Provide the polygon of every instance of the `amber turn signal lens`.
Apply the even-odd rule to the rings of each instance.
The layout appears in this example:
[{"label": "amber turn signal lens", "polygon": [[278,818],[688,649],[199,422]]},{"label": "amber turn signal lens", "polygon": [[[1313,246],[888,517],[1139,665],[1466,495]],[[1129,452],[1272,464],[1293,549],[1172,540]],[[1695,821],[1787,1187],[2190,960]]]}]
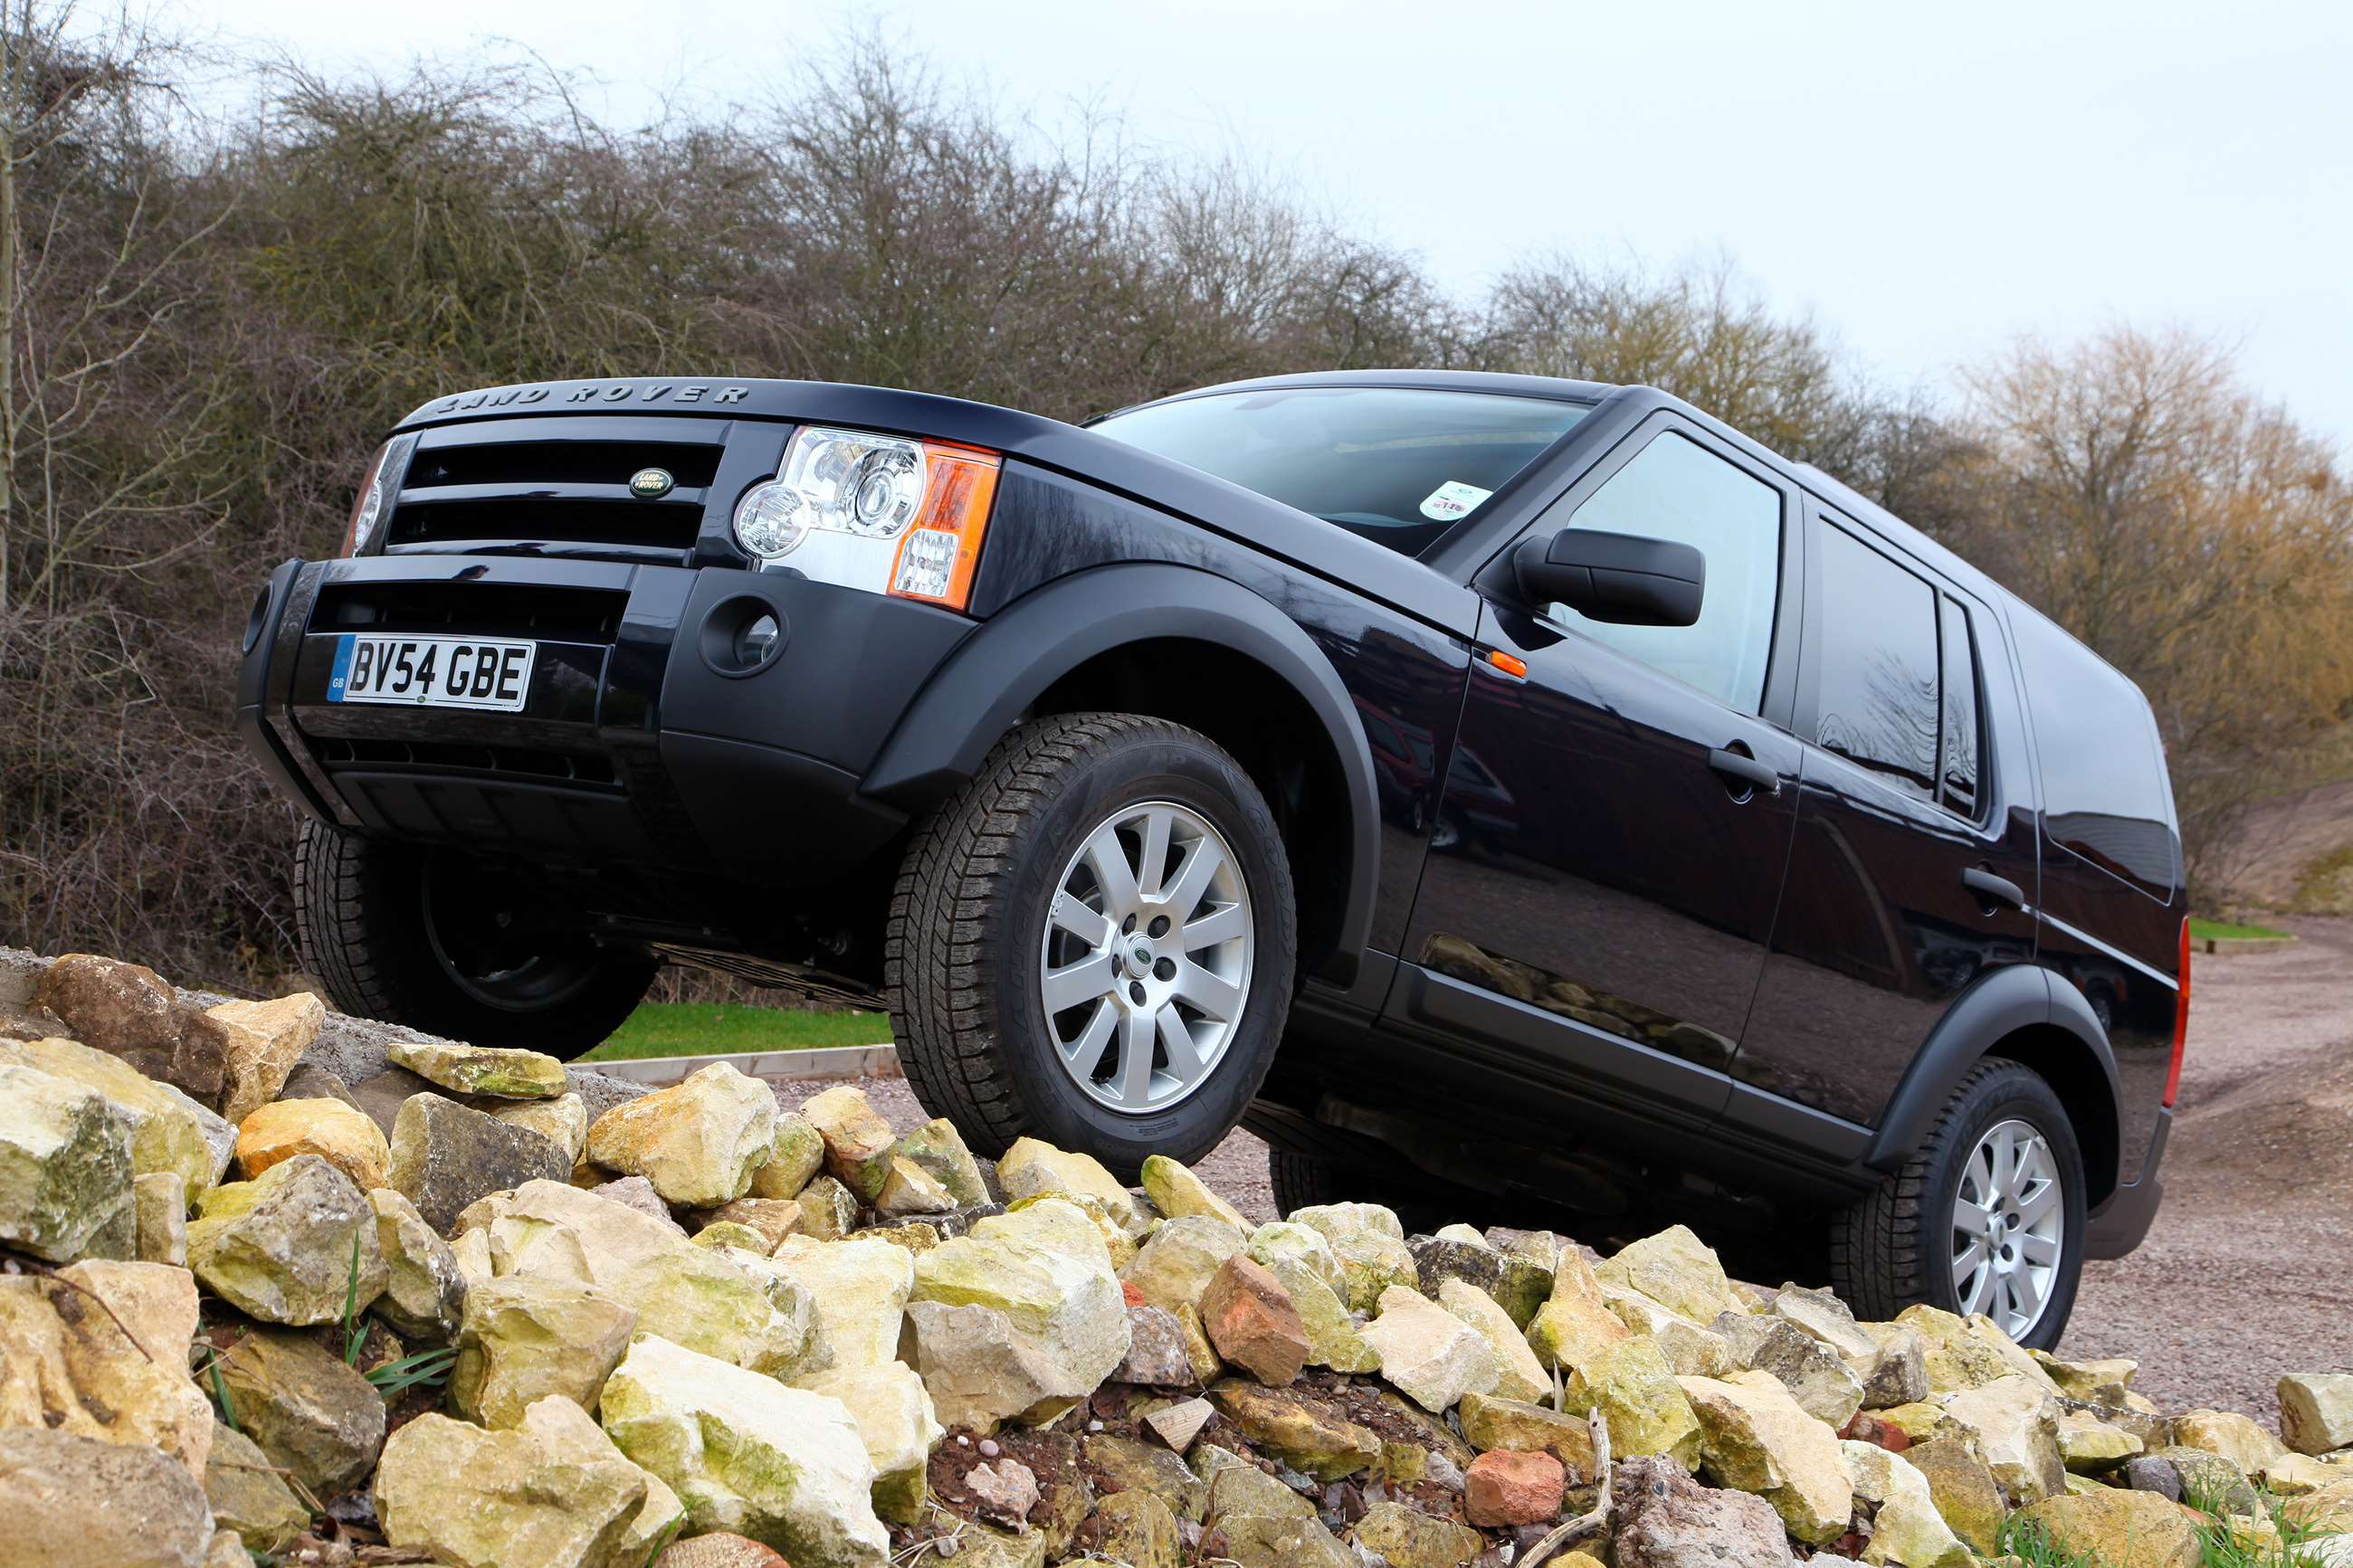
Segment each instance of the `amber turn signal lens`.
[{"label": "amber turn signal lens", "polygon": [[1516,679],[1525,679],[1528,668],[1525,660],[1515,656],[1498,650],[1489,650],[1484,658],[1495,668]]},{"label": "amber turn signal lens", "polygon": [[1001,460],[996,453],[944,443],[923,443],[927,479],[925,492],[916,518],[899,541],[888,590],[892,595],[937,605],[960,612],[965,610],[991,509]]}]

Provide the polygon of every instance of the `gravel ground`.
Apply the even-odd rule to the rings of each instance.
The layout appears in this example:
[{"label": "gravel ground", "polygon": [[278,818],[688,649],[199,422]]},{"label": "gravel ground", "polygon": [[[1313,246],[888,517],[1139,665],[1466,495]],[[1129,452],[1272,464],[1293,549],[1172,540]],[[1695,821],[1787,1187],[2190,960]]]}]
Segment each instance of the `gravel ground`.
[{"label": "gravel ground", "polygon": [[[2273,1385],[2284,1371],[2353,1370],[2353,920],[2289,921],[2303,941],[2284,950],[2202,960],[2194,969],[2193,1019],[2179,1110],[2163,1171],[2167,1200],[2143,1248],[2122,1261],[2089,1264],[2063,1349],[2069,1355],[2136,1357],[2143,1366],[2136,1385],[2169,1412],[2199,1407],[2238,1410],[2270,1424],[2277,1416]],[[1214,1188],[1254,1218],[1275,1218],[1261,1142],[1239,1130],[1197,1167]],[[902,1132],[926,1118],[902,1079],[865,1081],[870,1100]],[[791,1079],[776,1084],[779,1100],[793,1106],[829,1084]]]}]

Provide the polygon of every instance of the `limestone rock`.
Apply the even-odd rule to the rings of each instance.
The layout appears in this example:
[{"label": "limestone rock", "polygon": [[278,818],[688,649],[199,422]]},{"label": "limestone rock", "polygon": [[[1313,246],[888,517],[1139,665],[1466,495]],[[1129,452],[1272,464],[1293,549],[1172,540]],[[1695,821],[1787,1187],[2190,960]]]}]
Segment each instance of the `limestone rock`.
[{"label": "limestone rock", "polygon": [[993,1462],[980,1465],[965,1474],[964,1486],[987,1514],[1004,1523],[1016,1525],[1026,1520],[1039,1500],[1040,1491],[1034,1472],[1008,1456]]},{"label": "limestone rock", "polygon": [[1729,1347],[1735,1365],[1768,1373],[1778,1379],[1808,1414],[1834,1429],[1843,1429],[1862,1405],[1863,1386],[1831,1348],[1779,1315],[1727,1314],[1716,1320],[1715,1328]]},{"label": "limestone rock", "polygon": [[1245,1248],[1245,1234],[1239,1228],[1209,1217],[1187,1216],[1165,1222],[1144,1242],[1135,1258],[1121,1270],[1121,1278],[1150,1303],[1173,1311],[1182,1308],[1198,1308],[1202,1294],[1221,1264]]},{"label": "limestone rock", "polygon": [[866,1226],[853,1233],[858,1239],[884,1241],[915,1256],[930,1250],[947,1238],[938,1225],[925,1220],[910,1220],[892,1225]]},{"label": "limestone rock", "polygon": [[677,1516],[677,1500],[655,1491],[655,1480],[595,1433],[543,1421],[493,1433],[430,1413],[405,1425],[387,1443],[375,1489],[375,1505],[390,1545],[430,1548],[441,1561],[487,1564],[549,1563],[583,1568],[638,1568]]},{"label": "limestone rock", "polygon": [[72,1432],[38,1426],[0,1430],[0,1542],[10,1543],[12,1556],[37,1544],[41,1553],[28,1568],[203,1568],[215,1532],[204,1489],[187,1468],[152,1447],[111,1444]]},{"label": "limestone rock", "polygon": [[1380,1359],[1384,1379],[1433,1414],[1442,1414],[1467,1393],[1495,1394],[1502,1375],[1494,1351],[1481,1329],[1409,1287],[1397,1286],[1382,1293],[1379,1316],[1362,1331]]},{"label": "limestone rock", "polygon": [[796,1112],[778,1112],[772,1137],[770,1159],[754,1172],[749,1196],[770,1199],[796,1199],[823,1164],[826,1148],[821,1134],[806,1118]]},{"label": "limestone rock", "polygon": [[1746,1313],[1746,1305],[1733,1289],[1716,1255],[1687,1227],[1679,1225],[1629,1245],[1594,1270],[1599,1281],[1623,1285],[1694,1321],[1708,1325],[1725,1312]]},{"label": "limestone rock", "polygon": [[267,1001],[230,1001],[207,1009],[208,1015],[227,1027],[221,1115],[231,1124],[239,1124],[254,1110],[280,1095],[300,1058],[316,1039],[326,1019],[327,1009],[318,995],[306,992]]},{"label": "limestone rock", "polygon": [[2063,1466],[2072,1474],[2099,1475],[2114,1469],[2144,1451],[2144,1444],[2139,1437],[2087,1414],[2071,1411],[2059,1415],[2055,1434]]},{"label": "limestone rock", "polygon": [[2197,1409],[2173,1418],[2173,1439],[2178,1446],[2200,1449],[2225,1458],[2250,1476],[2287,1453],[2287,1447],[2249,1417],[2234,1413]]},{"label": "limestone rock", "polygon": [[840,1401],[776,1382],[649,1335],[640,1335],[605,1387],[602,1402],[604,1427],[623,1454],[669,1484],[684,1504],[690,1531],[731,1531],[777,1549],[797,1568],[882,1568],[889,1541],[871,1504],[876,1471],[859,1427]]},{"label": "limestone rock", "polygon": [[1148,1197],[1163,1215],[1172,1218],[1203,1215],[1239,1227],[1248,1227],[1250,1223],[1234,1206],[1211,1190],[1194,1172],[1181,1163],[1164,1155],[1151,1155],[1143,1162],[1141,1182]]},{"label": "limestone rock", "polygon": [[708,1207],[747,1195],[755,1172],[773,1157],[777,1109],[769,1087],[723,1062],[704,1068],[680,1083],[614,1107],[596,1119],[589,1130],[587,1157],[600,1168],[646,1176],[667,1203]]},{"label": "limestone rock", "polygon": [[1784,1283],[1767,1311],[1825,1346],[1861,1376],[1879,1360],[1882,1352],[1881,1342],[1859,1325],[1847,1305],[1831,1292]]},{"label": "limestone rock", "polygon": [[316,1154],[303,1153],[270,1167],[257,1180],[219,1185],[200,1198],[198,1217],[186,1227],[189,1267],[207,1289],[249,1316],[271,1324],[305,1325],[332,1322],[343,1317],[356,1278],[356,1303],[364,1310],[384,1290],[390,1276],[377,1237],[375,1215],[363,1193],[339,1170]]},{"label": "limestone rock", "polygon": [[194,1286],[185,1270],[152,1264],[89,1259],[50,1277],[19,1275],[0,1278],[0,1427],[43,1426],[113,1443],[154,1446],[198,1478],[204,1473],[212,1427],[210,1407],[185,1373],[196,1310]]},{"label": "limestone rock", "polygon": [[875,1367],[895,1361],[907,1302],[914,1288],[917,1260],[913,1254],[886,1241],[855,1237],[838,1241],[818,1242],[797,1236],[787,1237],[773,1251],[772,1264],[808,1292],[819,1333],[829,1349],[832,1367],[844,1370]]},{"label": "limestone rock", "polygon": [[1877,1359],[1859,1373],[1863,1379],[1862,1409],[1879,1411],[1927,1399],[1931,1391],[1926,1365],[1926,1341],[1913,1329],[1888,1324],[1869,1327],[1879,1350]]},{"label": "limestone rock", "polygon": [[1703,1459],[1708,1472],[1722,1484],[1765,1497],[1795,1539],[1820,1548],[1845,1533],[1853,1510],[1853,1489],[1835,1432],[1808,1414],[1772,1374],[1749,1370],[1722,1380],[1690,1378],[1678,1380],[1703,1427]]},{"label": "limestone rock", "polygon": [[1548,1394],[1551,1383],[1510,1315],[1483,1290],[1459,1277],[1447,1278],[1438,1289],[1440,1307],[1478,1333],[1490,1349],[1498,1373],[1493,1387],[1477,1392],[1496,1394],[1505,1398],[1534,1401]]},{"label": "limestone rock", "polygon": [[1379,1355],[1365,1339],[1342,1300],[1325,1277],[1299,1258],[1279,1254],[1261,1261],[1289,1295],[1308,1337],[1307,1363],[1344,1373],[1360,1373],[1379,1371]]},{"label": "limestone rock", "polygon": [[2088,1494],[2055,1496],[2026,1509],[2021,1519],[2027,1528],[2039,1530],[2058,1552],[2100,1563],[2105,1568],[2197,1568],[2205,1560],[2199,1538],[2188,1517],[2179,1508],[2149,1493],[2104,1488]]},{"label": "limestone rock", "polygon": [[297,1154],[315,1154],[339,1169],[364,1192],[387,1184],[390,1151],[384,1133],[369,1117],[337,1100],[274,1100],[257,1109],[239,1125],[235,1151],[237,1166],[248,1181]]},{"label": "limestone rock", "polygon": [[568,1086],[563,1064],[552,1056],[532,1050],[478,1047],[445,1041],[413,1041],[396,1039],[387,1045],[387,1060],[455,1094],[512,1100],[551,1100],[565,1093]]},{"label": "limestone rock", "polygon": [[1127,1490],[1101,1500],[1092,1518],[1093,1549],[1112,1561],[1135,1568],[1177,1568],[1184,1557],[1182,1539],[1176,1516],[1164,1500],[1145,1490]]},{"label": "limestone rock", "polygon": [[830,1176],[818,1175],[804,1186],[797,1199],[801,1208],[800,1234],[819,1240],[839,1239],[850,1234],[856,1227],[859,1213],[859,1200],[849,1189]]},{"label": "limestone rock", "polygon": [[468,1292],[448,1388],[451,1407],[460,1415],[493,1430],[519,1426],[527,1408],[544,1397],[565,1397],[593,1415],[603,1384],[626,1352],[639,1320],[635,1310],[592,1287],[529,1275],[493,1279]]},{"label": "limestone rock", "polygon": [[1354,1538],[1360,1546],[1375,1552],[1395,1568],[1461,1568],[1486,1549],[1485,1539],[1471,1529],[1409,1509],[1392,1500],[1375,1502],[1355,1527]]},{"label": "limestone rock", "polygon": [[1108,1433],[1089,1435],[1082,1440],[1083,1468],[1098,1477],[1105,1491],[1123,1489],[1146,1491],[1166,1504],[1176,1517],[1198,1524],[1205,1518],[1208,1487],[1176,1456],[1191,1447],[1199,1426],[1211,1418],[1215,1411],[1206,1399],[1195,1398],[1145,1415],[1145,1424],[1167,1441],[1162,1418],[1177,1412],[1188,1412],[1175,1423],[1182,1446],[1171,1440],[1168,1448]]},{"label": "limestone rock", "polygon": [[1451,1237],[1435,1237],[1411,1244],[1410,1250],[1417,1268],[1419,1289],[1432,1299],[1443,1300],[1441,1289],[1446,1280],[1459,1280],[1482,1291],[1510,1317],[1516,1334],[1523,1333],[1554,1290],[1554,1270],[1525,1257]]},{"label": "limestone rock", "polygon": [[1093,1260],[1037,1244],[1019,1223],[1005,1229],[954,1238],[915,1258],[915,1282],[907,1313],[915,1345],[917,1366],[944,1421],[985,1431],[1005,1419],[1042,1420],[1091,1394],[1124,1357],[1130,1345],[1125,1300],[1105,1258]]},{"label": "limestone rock", "polygon": [[1975,1556],[1937,1510],[1928,1481],[1909,1461],[1873,1444],[1845,1440],[1839,1447],[1856,1497],[1873,1505],[1873,1530],[1863,1552],[1864,1563],[1894,1568],[1973,1568]]},{"label": "limestone rock", "polygon": [[2353,1477],[2353,1468],[2329,1465],[2314,1457],[2291,1452],[2267,1463],[2254,1479],[2265,1489],[2279,1498],[2294,1498],[2319,1490]]},{"label": "limestone rock", "polygon": [[400,1104],[390,1141],[390,1184],[408,1198],[435,1231],[448,1236],[459,1214],[480,1198],[538,1179],[567,1180],[572,1167],[563,1150],[539,1133],[504,1122],[433,1093],[417,1093]]},{"label": "limestone rock", "polygon": [[1920,1333],[1926,1344],[1926,1368],[1932,1392],[1945,1394],[1977,1389],[2009,1376],[2021,1376],[2047,1394],[2059,1392],[2049,1373],[2026,1352],[2009,1339],[1990,1320],[1979,1314],[1963,1318],[1924,1304],[1908,1308],[1894,1321]]},{"label": "limestone rock", "polygon": [[1406,1234],[1396,1212],[1381,1205],[1360,1202],[1346,1202],[1304,1206],[1285,1216],[1290,1222],[1305,1225],[1331,1237],[1359,1231],[1368,1231],[1402,1242]]},{"label": "limestone rock", "polygon": [[563,1151],[567,1160],[575,1164],[585,1158],[589,1121],[586,1101],[578,1093],[566,1093],[553,1099],[520,1100],[514,1103],[489,1108],[489,1114],[504,1123],[539,1133]]},{"label": "limestone rock", "polygon": [[1573,1371],[1631,1337],[1630,1330],[1608,1305],[1596,1273],[1575,1248],[1565,1248],[1559,1254],[1552,1293],[1531,1321],[1525,1336],[1543,1367]]},{"label": "limestone rock", "polygon": [[913,1368],[893,1360],[871,1365],[840,1369],[816,1374],[804,1384],[811,1392],[839,1401],[856,1426],[877,1474],[871,1492],[876,1515],[888,1521],[911,1524],[921,1519],[926,1496],[926,1468],[931,1450],[944,1435],[927,1391]]},{"label": "limestone rock", "polygon": [[824,1142],[826,1170],[865,1203],[877,1200],[886,1183],[896,1136],[886,1120],[874,1110],[861,1089],[846,1084],[822,1092],[803,1103],[800,1113],[818,1131]]},{"label": "limestone rock", "polygon": [[1171,1387],[1183,1385],[1192,1379],[1192,1367],[1183,1323],[1172,1313],[1148,1304],[1131,1304],[1127,1309],[1130,1330],[1130,1348],[1125,1357],[1110,1376],[1113,1383]]},{"label": "limestone rock", "polygon": [[280,1552],[309,1527],[311,1516],[278,1472],[279,1467],[250,1438],[232,1428],[216,1422],[202,1484],[216,1526],[234,1531],[247,1548],[260,1552]]},{"label": "limestone rock", "polygon": [[786,1559],[765,1545],[730,1532],[712,1532],[673,1542],[655,1561],[651,1568],[791,1568]]},{"label": "limestone rock", "polygon": [[[1656,1342],[1676,1375],[1722,1377],[1741,1369],[1725,1335],[1700,1325],[1622,1286],[1606,1283],[1600,1287],[1609,1310],[1630,1331]],[[1729,1314],[1718,1319],[1719,1325],[1738,1321]]]},{"label": "limestone rock", "polygon": [[1497,1449],[1481,1454],[1465,1474],[1465,1513],[1471,1523],[1486,1529],[1549,1522],[1560,1512],[1567,1477],[1562,1462],[1547,1452]]},{"label": "limestone rock", "polygon": [[1202,1292],[1199,1309],[1208,1335],[1220,1356],[1271,1386],[1284,1384],[1298,1377],[1311,1345],[1299,1312],[1282,1285],[1262,1267],[1238,1254],[1221,1264]]},{"label": "limestone rock", "polygon": [[193,1195],[220,1181],[236,1132],[235,1128],[176,1087],[147,1078],[120,1058],[66,1038],[45,1038],[27,1041],[0,1039],[0,1064],[29,1068],[81,1085],[103,1097],[128,1127],[132,1175],[170,1172],[181,1177]]},{"label": "limestone rock", "polygon": [[713,1249],[744,1251],[765,1258],[774,1245],[763,1233],[739,1222],[730,1221],[713,1221],[693,1233],[691,1239],[693,1246]]},{"label": "limestone rock", "polygon": [[375,1219],[376,1240],[387,1268],[385,1289],[370,1309],[392,1329],[406,1338],[435,1344],[444,1343],[458,1331],[468,1286],[453,1249],[426,1222],[411,1202],[392,1188],[378,1187],[365,1194]]},{"label": "limestone rock", "polygon": [[84,1044],[120,1058],[147,1078],[168,1083],[209,1106],[218,1104],[224,1089],[229,1030],[224,1023],[179,1000],[174,990],[150,968],[81,952],[60,956],[44,971],[35,988],[34,1001],[66,1022],[73,1037]]},{"label": "limestone rock", "polygon": [[1567,1384],[1566,1408],[1582,1415],[1599,1409],[1609,1430],[1613,1454],[1624,1458],[1668,1455],[1689,1468],[1698,1461],[1702,1429],[1689,1400],[1654,1343],[1628,1337],[1579,1363]]},{"label": "limestone rock", "polygon": [[1588,1420],[1536,1404],[1472,1394],[1463,1397],[1457,1411],[1465,1439],[1478,1451],[1548,1452],[1563,1464],[1569,1486],[1587,1486],[1599,1479],[1597,1457]]},{"label": "limestone rock", "polygon": [[386,1411],[381,1397],[362,1373],[309,1335],[263,1329],[243,1337],[215,1363],[237,1425],[279,1464],[290,1470],[322,1500],[357,1486],[375,1465],[385,1436]]},{"label": "limestone rock", "polygon": [[898,1142],[893,1153],[918,1165],[948,1193],[955,1208],[967,1209],[989,1204],[993,1200],[976,1162],[952,1121],[935,1118]]},{"label": "limestone rock", "polygon": [[1348,1203],[1309,1206],[1294,1212],[1289,1219],[1324,1233],[1345,1275],[1344,1298],[1351,1311],[1376,1310],[1382,1293],[1392,1287],[1419,1289],[1419,1271],[1412,1254],[1403,1242],[1401,1226],[1393,1212],[1378,1205]]},{"label": "limestone rock", "polygon": [[2281,1434],[2289,1447],[2302,1454],[2316,1456],[2353,1447],[2353,1373],[2306,1373],[2282,1376],[2277,1386]]},{"label": "limestone rock", "polygon": [[2353,1533],[2353,1479],[2348,1479],[2289,1500],[2280,1511],[2281,1521],[2312,1535]]},{"label": "limestone rock", "polygon": [[997,1164],[997,1177],[1008,1200],[1047,1194],[1069,1194],[1095,1198],[1132,1238],[1141,1240],[1149,1225],[1149,1217],[1126,1189],[1092,1156],[1064,1151],[1033,1138],[1023,1137],[1017,1140]]},{"label": "limestone rock", "polygon": [[2047,1389],[2026,1378],[2012,1375],[1947,1396],[1944,1402],[1945,1417],[1968,1432],[2016,1506],[2025,1507],[2063,1490],[2065,1473],[2057,1441],[2057,1400]]},{"label": "limestone rock", "polygon": [[1980,1555],[1990,1556],[1998,1551],[2006,1506],[1991,1470],[1964,1436],[1957,1434],[1913,1445],[1903,1456],[1927,1482],[1937,1512],[1967,1546]]},{"label": "limestone rock", "polygon": [[878,1215],[889,1217],[942,1214],[956,1207],[953,1194],[928,1172],[911,1159],[894,1154],[886,1157],[883,1180],[872,1204]]},{"label": "limestone rock", "polygon": [[1285,1220],[1266,1223],[1247,1233],[1246,1255],[1281,1276],[1280,1264],[1293,1263],[1316,1274],[1344,1303],[1349,1279],[1327,1237],[1314,1227]]},{"label": "limestone rock", "polygon": [[132,1183],[136,1227],[136,1256],[142,1261],[185,1267],[186,1258],[187,1187],[175,1173],[159,1172],[134,1176]]},{"label": "limestone rock", "polygon": [[621,1205],[657,1221],[675,1234],[682,1237],[687,1233],[649,1181],[644,1176],[628,1176],[603,1183],[586,1188],[592,1195]]},{"label": "limestone rock", "polygon": [[1794,1562],[1780,1519],[1762,1499],[1742,1492],[1701,1487],[1671,1459],[1639,1458],[1618,1465],[1611,1490],[1615,1534],[1611,1555],[1618,1568],[1789,1568]]},{"label": "limestone rock", "polygon": [[2200,1449],[2177,1447],[2159,1448],[2127,1463],[2127,1482],[2134,1489],[2143,1489],[2154,1472],[2167,1478],[2158,1489],[2179,1500],[2211,1512],[2253,1514],[2261,1511],[2261,1500],[2241,1469],[2230,1460]]},{"label": "limestone rock", "polygon": [[1124,1228],[1122,1219],[1096,1198],[1082,1194],[1048,1192],[1017,1199],[1006,1206],[1005,1215],[989,1215],[990,1219],[1042,1212],[1065,1216],[1073,1213],[1085,1217],[1093,1237],[1082,1239],[1075,1229],[1056,1228],[1054,1245],[1070,1244],[1089,1258],[1097,1255],[1098,1249],[1115,1271],[1131,1263],[1138,1253],[1137,1246]]},{"label": "limestone rock", "polygon": [[35,1069],[0,1064],[0,1240],[50,1261],[62,1262],[86,1256],[128,1258],[136,1247],[136,1213],[132,1189],[132,1128],[106,1097],[79,1083]]},{"label": "limestone rock", "polygon": [[1370,1469],[1381,1458],[1382,1442],[1375,1432],[1345,1417],[1335,1407],[1291,1389],[1271,1389],[1239,1380],[1228,1380],[1208,1390],[1208,1400],[1258,1451],[1293,1469],[1324,1482],[1339,1481]]},{"label": "limestone rock", "polygon": [[2067,1362],[2041,1351],[2030,1351],[2030,1355],[2052,1378],[2062,1394],[2077,1400],[2102,1405],[2122,1405],[2137,1370],[2137,1362],[2120,1358]]},{"label": "limestone rock", "polygon": [[764,1250],[771,1251],[800,1228],[801,1208],[797,1200],[747,1197],[702,1212],[696,1216],[702,1226],[727,1223],[746,1227],[762,1238]]}]

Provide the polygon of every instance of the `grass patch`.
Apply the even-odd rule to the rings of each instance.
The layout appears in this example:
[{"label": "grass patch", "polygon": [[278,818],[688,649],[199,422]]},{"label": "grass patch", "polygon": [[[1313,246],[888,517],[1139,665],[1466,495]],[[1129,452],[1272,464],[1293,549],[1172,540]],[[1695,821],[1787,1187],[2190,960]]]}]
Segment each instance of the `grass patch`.
[{"label": "grass patch", "polygon": [[2189,921],[2190,935],[2196,940],[2217,939],[2221,940],[2283,939],[2291,937],[2292,933],[2266,926],[2220,921],[2200,917],[2191,917]]},{"label": "grass patch", "polygon": [[610,1038],[578,1059],[584,1062],[718,1054],[738,1054],[889,1044],[892,1038],[887,1014],[847,1009],[776,1009],[729,1004],[649,1003],[641,1005]]}]

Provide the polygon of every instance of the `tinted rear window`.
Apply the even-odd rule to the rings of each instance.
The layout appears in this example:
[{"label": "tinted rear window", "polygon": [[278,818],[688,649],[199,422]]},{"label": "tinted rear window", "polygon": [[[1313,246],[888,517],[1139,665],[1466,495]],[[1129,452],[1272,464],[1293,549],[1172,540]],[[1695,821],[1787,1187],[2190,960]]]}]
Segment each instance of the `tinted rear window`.
[{"label": "tinted rear window", "polygon": [[1818,529],[1823,611],[1818,667],[1817,743],[1924,801],[1936,797],[1939,731],[1937,599],[1927,583],[1836,527]]},{"label": "tinted rear window", "polygon": [[2169,900],[2179,874],[2179,839],[2161,746],[2151,709],[2135,685],[2041,615],[2021,609],[2012,619],[2040,761],[2047,837],[2052,843],[2162,900]]},{"label": "tinted rear window", "polygon": [[1219,394],[1154,405],[1112,416],[1093,426],[1101,433],[1242,486],[1410,555],[1419,555],[1551,446],[1588,411],[1583,405],[1494,394],[1395,388],[1293,388]]}]

